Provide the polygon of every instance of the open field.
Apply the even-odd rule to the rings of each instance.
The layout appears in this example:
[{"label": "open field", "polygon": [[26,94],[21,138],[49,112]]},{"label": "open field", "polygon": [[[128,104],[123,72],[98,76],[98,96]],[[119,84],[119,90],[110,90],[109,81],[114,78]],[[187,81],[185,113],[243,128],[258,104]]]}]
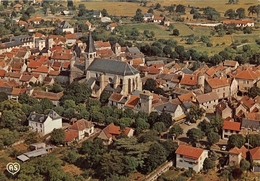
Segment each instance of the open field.
[{"label": "open field", "polygon": [[[146,7],[142,7],[141,8],[140,3],[126,2],[75,2],[74,4],[77,6],[84,3],[86,5],[87,9],[99,10],[106,9],[108,13],[112,15],[123,16],[131,16],[135,15],[135,11],[139,8],[144,12],[146,12],[152,4],[160,3],[162,6],[168,6],[172,4],[182,4],[187,6],[204,7],[210,6],[215,8],[218,11],[223,14],[226,10],[231,9],[236,9],[242,7],[246,9],[247,10],[249,6],[256,5],[260,4],[258,0],[241,0],[236,4],[225,4],[229,1],[227,0],[220,0],[216,1],[212,0],[187,0],[183,1],[179,0],[158,0],[154,1],[148,2]],[[154,11],[156,15],[158,15],[163,12]],[[246,14],[248,13],[246,10]]]}]

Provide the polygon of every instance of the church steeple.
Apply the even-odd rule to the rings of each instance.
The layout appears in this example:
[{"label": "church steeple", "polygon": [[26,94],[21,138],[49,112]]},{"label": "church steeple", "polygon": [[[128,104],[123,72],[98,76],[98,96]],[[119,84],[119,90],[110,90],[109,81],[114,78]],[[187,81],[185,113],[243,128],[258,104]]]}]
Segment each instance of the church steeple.
[{"label": "church steeple", "polygon": [[87,46],[85,50],[86,55],[85,66],[85,71],[93,61],[96,56],[96,50],[94,45],[94,41],[91,35],[91,33],[90,31],[87,43]]},{"label": "church steeple", "polygon": [[91,32],[89,32],[89,38],[88,36],[87,46],[85,50],[86,53],[92,53],[96,52],[95,46],[94,45],[94,41],[92,37]]}]

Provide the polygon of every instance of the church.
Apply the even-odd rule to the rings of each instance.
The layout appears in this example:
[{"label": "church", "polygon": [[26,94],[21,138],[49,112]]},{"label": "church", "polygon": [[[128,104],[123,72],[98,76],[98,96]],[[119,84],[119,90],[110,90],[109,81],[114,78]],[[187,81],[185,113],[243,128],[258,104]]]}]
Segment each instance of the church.
[{"label": "church", "polygon": [[85,50],[81,50],[83,49],[77,45],[74,48],[74,57],[71,61],[70,68],[70,82],[77,80],[81,82],[86,82],[92,90],[92,96],[99,98],[101,94],[104,90],[112,92],[116,92],[126,96],[135,90],[142,90],[142,84],[140,75],[138,70],[137,70],[132,66],[126,62],[118,60],[99,58],[97,56],[97,52],[90,32]]}]

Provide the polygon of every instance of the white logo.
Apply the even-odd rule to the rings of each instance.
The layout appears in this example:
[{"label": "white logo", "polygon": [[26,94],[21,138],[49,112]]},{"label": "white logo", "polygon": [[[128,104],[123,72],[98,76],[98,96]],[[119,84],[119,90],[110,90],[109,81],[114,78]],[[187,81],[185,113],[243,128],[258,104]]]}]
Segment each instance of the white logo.
[{"label": "white logo", "polygon": [[11,162],[7,164],[6,167],[7,171],[13,175],[14,175],[19,172],[20,168],[20,164],[16,162],[14,163]]}]

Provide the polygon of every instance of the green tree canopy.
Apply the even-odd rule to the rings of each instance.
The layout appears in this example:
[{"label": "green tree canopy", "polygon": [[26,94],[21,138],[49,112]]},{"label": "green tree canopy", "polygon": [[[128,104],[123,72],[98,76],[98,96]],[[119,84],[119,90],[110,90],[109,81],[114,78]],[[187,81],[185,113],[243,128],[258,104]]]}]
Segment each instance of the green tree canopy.
[{"label": "green tree canopy", "polygon": [[65,140],[65,132],[64,130],[60,128],[61,129],[55,129],[51,132],[50,139],[51,142],[56,145],[63,144]]},{"label": "green tree canopy", "polygon": [[196,143],[196,142],[204,137],[204,131],[203,133],[200,129],[194,128],[190,129],[187,131],[187,137],[192,141],[190,142]]},{"label": "green tree canopy", "polygon": [[227,141],[229,147],[231,148],[236,147],[240,148],[245,144],[246,140],[243,136],[244,135],[238,134],[232,134],[234,135],[230,135],[228,139],[228,143]]},{"label": "green tree canopy", "polygon": [[171,128],[169,132],[169,134],[171,137],[174,136],[176,138],[182,134],[183,134],[183,130],[181,126],[178,124],[174,124]]}]

